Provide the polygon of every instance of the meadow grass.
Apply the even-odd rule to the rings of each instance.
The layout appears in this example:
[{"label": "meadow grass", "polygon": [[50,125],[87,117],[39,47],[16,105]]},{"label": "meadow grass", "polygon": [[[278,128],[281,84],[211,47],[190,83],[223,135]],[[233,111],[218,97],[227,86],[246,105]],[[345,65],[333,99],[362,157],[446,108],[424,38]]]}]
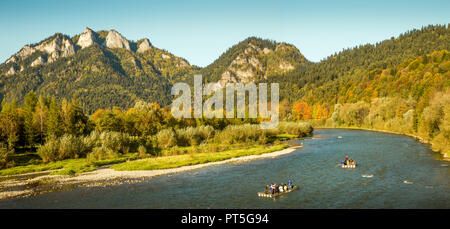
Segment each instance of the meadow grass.
[{"label": "meadow grass", "polygon": [[59,169],[68,168],[70,167],[73,168],[77,166],[82,166],[83,162],[86,160],[84,159],[67,159],[67,160],[38,164],[32,164],[14,167],[1,170],[0,171],[0,175],[2,176],[9,175],[13,175],[27,173],[38,172],[50,170],[55,170]]}]

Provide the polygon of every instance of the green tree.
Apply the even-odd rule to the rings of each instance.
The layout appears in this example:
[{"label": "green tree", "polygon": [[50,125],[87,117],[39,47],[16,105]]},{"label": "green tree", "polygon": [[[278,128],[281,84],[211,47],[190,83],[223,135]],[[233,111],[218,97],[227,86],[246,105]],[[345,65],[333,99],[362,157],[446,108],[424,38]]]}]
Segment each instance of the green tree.
[{"label": "green tree", "polygon": [[47,121],[47,137],[49,136],[58,137],[62,135],[63,133],[63,129],[61,128],[63,125],[61,115],[61,110],[60,105],[56,102],[56,98],[52,97],[49,104],[48,116]]},{"label": "green tree", "polygon": [[47,130],[46,131],[47,126],[48,110],[47,102],[45,98],[42,96],[40,96],[37,103],[33,117],[33,121],[34,129],[37,130],[37,136],[41,144],[43,144]]},{"label": "green tree", "polygon": [[37,98],[35,92],[31,91],[25,96],[23,110],[24,127],[24,131],[26,142],[27,145],[32,146],[35,144],[35,140],[37,135],[37,132],[34,127],[33,122],[33,117],[36,107],[37,102]]},{"label": "green tree", "polygon": [[3,102],[2,105],[3,110],[0,113],[0,141],[4,141],[8,143],[8,148],[14,148],[16,143],[19,139],[20,131],[20,126],[19,117],[15,103],[12,104],[14,105],[9,105],[5,102]]},{"label": "green tree", "polygon": [[80,105],[79,101],[75,98],[73,98],[70,104],[65,98],[62,103],[62,118],[64,126],[64,132],[67,133],[78,136],[89,133],[90,129],[89,120],[87,116],[83,112]]}]

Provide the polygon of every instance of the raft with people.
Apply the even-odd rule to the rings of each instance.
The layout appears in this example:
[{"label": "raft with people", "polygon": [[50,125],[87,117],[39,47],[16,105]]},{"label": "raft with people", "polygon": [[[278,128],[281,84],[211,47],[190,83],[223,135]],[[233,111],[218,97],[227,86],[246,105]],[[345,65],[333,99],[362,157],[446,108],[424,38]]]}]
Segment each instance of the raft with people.
[{"label": "raft with people", "polygon": [[356,161],[355,161],[347,156],[346,155],[346,159],[345,160],[341,162],[341,168],[356,168]]},{"label": "raft with people", "polygon": [[288,184],[271,184],[266,186],[266,190],[257,193],[259,197],[266,197],[273,198],[293,191],[299,189],[299,187],[297,186],[292,185],[292,182],[290,181],[289,180]]}]

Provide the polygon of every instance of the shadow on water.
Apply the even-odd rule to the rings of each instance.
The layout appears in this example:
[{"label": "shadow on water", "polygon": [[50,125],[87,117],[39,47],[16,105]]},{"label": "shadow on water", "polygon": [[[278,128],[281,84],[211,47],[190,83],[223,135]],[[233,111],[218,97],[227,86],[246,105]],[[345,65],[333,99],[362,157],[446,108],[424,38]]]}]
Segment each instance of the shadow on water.
[{"label": "shadow on water", "polygon": [[[359,130],[331,129],[315,130],[314,137],[298,140],[294,144],[303,144],[304,147],[286,155],[277,158],[209,167],[187,172],[146,179],[143,182],[106,187],[82,188],[27,197],[0,201],[0,208],[450,208],[450,169],[448,162],[436,160],[437,154],[424,145],[409,137],[399,135]],[[273,199],[258,197],[256,193],[263,190],[268,183],[287,182],[290,178],[295,184],[301,186],[299,190]],[[355,169],[342,169],[339,164],[348,155],[359,163]]]}]

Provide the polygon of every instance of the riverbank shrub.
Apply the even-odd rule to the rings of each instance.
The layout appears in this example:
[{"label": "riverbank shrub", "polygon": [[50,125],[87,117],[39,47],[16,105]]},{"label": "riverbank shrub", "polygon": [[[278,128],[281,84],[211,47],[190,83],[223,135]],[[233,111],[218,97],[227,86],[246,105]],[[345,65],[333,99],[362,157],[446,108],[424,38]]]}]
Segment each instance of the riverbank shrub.
[{"label": "riverbank shrub", "polygon": [[134,140],[130,135],[126,133],[105,131],[107,132],[102,132],[99,137],[100,143],[101,141],[101,146],[104,147],[108,148],[114,151],[115,152],[123,153],[127,153],[131,150],[130,149],[133,144]]},{"label": "riverbank shrub", "polygon": [[147,148],[143,145],[139,145],[138,149],[137,151],[139,156],[143,156],[147,154],[148,153]]},{"label": "riverbank shrub", "polygon": [[92,152],[88,153],[86,158],[88,162],[92,163],[93,162],[99,161],[106,160],[114,159],[119,157],[119,153],[118,153],[107,147],[103,146],[99,147],[97,147],[93,148]]},{"label": "riverbank shrub", "polygon": [[313,130],[313,128],[311,124],[304,122],[280,122],[278,128],[280,134],[290,134],[295,135],[299,137],[303,137],[310,136]]},{"label": "riverbank shrub", "polygon": [[182,146],[187,146],[191,145],[193,146],[198,145],[211,139],[214,135],[214,128],[211,126],[200,126],[196,127],[188,127],[176,130],[177,144],[177,145]]},{"label": "riverbank shrub", "polygon": [[224,130],[220,131],[215,137],[215,142],[220,143],[227,144],[244,143],[257,142],[263,144],[267,143],[268,138],[267,131],[260,128],[259,124],[245,124],[243,125],[231,125],[227,126]]},{"label": "riverbank shrub", "polygon": [[156,138],[158,146],[158,147],[163,148],[167,148],[172,147],[177,145],[177,140],[175,131],[171,128],[167,128],[169,129],[164,129],[160,131],[156,134]]},{"label": "riverbank shrub", "polygon": [[61,159],[74,158],[82,157],[86,155],[87,151],[88,150],[83,141],[81,137],[77,137],[72,135],[63,135],[59,140],[59,156]]},{"label": "riverbank shrub", "polygon": [[57,161],[59,158],[59,141],[56,137],[52,137],[48,139],[47,140],[44,145],[40,146],[37,151],[38,154],[42,159],[44,163],[53,161]]},{"label": "riverbank shrub", "polygon": [[13,166],[13,163],[11,163],[10,158],[10,157],[14,152],[14,150],[13,149],[9,149],[6,144],[2,143],[0,143],[0,169],[1,169]]},{"label": "riverbank shrub", "polygon": [[44,145],[40,146],[37,152],[40,156],[44,162],[56,161],[61,160],[81,157],[85,156],[89,149],[85,144],[82,137],[73,136],[73,135],[66,134],[59,138],[52,137],[48,139]]},{"label": "riverbank shrub", "polygon": [[101,132],[96,130],[94,130],[88,135],[83,138],[83,141],[86,147],[89,151],[92,151],[93,148],[99,146],[101,146],[100,137]]}]

